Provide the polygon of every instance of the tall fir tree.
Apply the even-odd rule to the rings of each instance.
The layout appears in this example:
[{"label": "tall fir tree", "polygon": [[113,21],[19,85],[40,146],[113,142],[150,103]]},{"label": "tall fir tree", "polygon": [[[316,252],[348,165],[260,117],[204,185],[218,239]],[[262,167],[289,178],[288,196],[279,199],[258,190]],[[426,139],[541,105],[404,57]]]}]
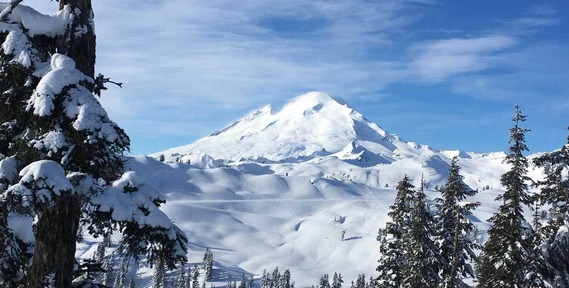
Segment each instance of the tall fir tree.
[{"label": "tall fir tree", "polygon": [[320,278],[319,286],[318,284],[317,288],[330,288],[329,276],[327,273]]},{"label": "tall fir tree", "polygon": [[488,230],[488,239],[483,248],[479,268],[479,286],[495,288],[506,287],[527,287],[527,281],[526,276],[530,270],[531,253],[533,244],[532,239],[533,231],[523,214],[523,207],[531,205],[531,198],[528,191],[528,185],[529,177],[527,176],[528,162],[522,153],[528,151],[525,141],[525,133],[530,130],[520,127],[520,123],[526,121],[526,116],[522,114],[517,104],[515,108],[514,126],[510,130],[510,141],[512,145],[509,149],[509,153],[506,157],[506,162],[512,166],[501,178],[501,183],[505,188],[505,192],[495,199],[503,202],[498,211],[489,220],[492,226]]},{"label": "tall fir tree", "polygon": [[279,288],[281,275],[279,271],[278,267],[275,267],[275,268],[272,273],[271,281],[271,285],[270,286],[274,288]]},{"label": "tall fir tree", "polygon": [[244,273],[243,272],[242,277],[240,283],[238,287],[239,288],[247,288],[247,283],[246,278]]},{"label": "tall fir tree", "polygon": [[481,248],[476,239],[476,228],[468,217],[480,204],[479,202],[470,202],[464,201],[469,197],[474,196],[477,192],[466,185],[463,181],[463,177],[460,173],[460,167],[458,164],[458,157],[453,157],[447,182],[441,190],[441,198],[436,199],[438,214],[437,221],[438,237],[440,237],[440,251],[442,259],[442,274],[443,287],[447,288],[456,287],[469,287],[462,279],[468,277],[473,278],[476,276],[473,268],[470,263],[476,263],[477,256],[474,251]]},{"label": "tall fir tree", "polygon": [[283,272],[283,276],[281,278],[281,284],[283,284],[279,286],[282,288],[291,288],[292,285],[291,280],[291,274],[289,269],[287,269]]},{"label": "tall fir tree", "polygon": [[203,258],[203,267],[206,281],[208,281],[212,280],[213,276],[213,255],[212,251],[208,248],[207,248]]},{"label": "tall fir tree", "polygon": [[[200,273],[198,268],[197,265],[194,265],[192,270],[191,271],[191,287],[194,288],[198,288],[200,287],[199,280]],[[189,282],[185,285],[188,285],[189,287]]]},{"label": "tall fir tree", "polygon": [[157,264],[152,268],[154,268],[154,272],[152,280],[152,288],[166,288],[167,278],[165,261],[161,260],[159,260]]},{"label": "tall fir tree", "polygon": [[270,276],[267,272],[266,269],[263,269],[262,274],[260,281],[260,287],[263,288],[268,288],[270,285]]},{"label": "tall fir tree", "polygon": [[415,197],[411,213],[411,221],[410,229],[405,238],[406,246],[405,245],[404,256],[407,261],[406,275],[402,282],[402,287],[426,287],[437,287],[440,282],[439,272],[442,265],[442,259],[438,245],[434,242],[435,234],[435,222],[433,216],[428,208],[427,200],[424,191],[424,183],[422,179],[420,189],[415,192]]},{"label": "tall fir tree", "polygon": [[342,288],[344,281],[340,272],[339,274],[335,272],[333,276],[333,279],[331,288]]},{"label": "tall fir tree", "polygon": [[130,277],[129,276],[129,259],[128,257],[124,257],[121,261],[120,268],[114,280],[114,284],[113,287],[120,288],[126,288],[127,286],[127,281]]},{"label": "tall fir tree", "polygon": [[411,211],[414,204],[414,200],[415,194],[414,187],[411,183],[409,177],[405,176],[398,184],[396,189],[397,193],[394,204],[390,208],[388,215],[391,220],[385,224],[385,228],[380,230],[378,237],[380,244],[380,254],[379,264],[376,270],[380,273],[377,279],[377,284],[381,287],[391,287],[398,288],[402,285],[408,265],[405,255],[406,239],[408,235],[412,221]]},{"label": "tall fir tree", "polygon": [[358,276],[354,287],[357,288],[366,288],[367,286],[365,275],[366,274],[359,274]]},{"label": "tall fir tree", "polygon": [[558,150],[549,153],[545,153],[533,160],[536,166],[544,168],[545,178],[537,183],[541,189],[538,197],[540,204],[549,206],[548,210],[543,212],[545,222],[539,230],[541,238],[538,244],[541,251],[545,251],[544,256],[548,271],[547,276],[550,282],[557,287],[569,287],[569,206],[566,204],[569,203],[569,136],[565,145]]},{"label": "tall fir tree", "polygon": [[255,286],[254,278],[252,274],[251,274],[249,279],[247,288],[254,288]]}]

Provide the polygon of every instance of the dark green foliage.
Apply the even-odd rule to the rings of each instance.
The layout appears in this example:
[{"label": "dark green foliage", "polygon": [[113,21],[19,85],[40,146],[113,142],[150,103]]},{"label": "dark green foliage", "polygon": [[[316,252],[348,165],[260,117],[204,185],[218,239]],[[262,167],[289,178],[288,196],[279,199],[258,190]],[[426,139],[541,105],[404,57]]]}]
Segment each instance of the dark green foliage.
[{"label": "dark green foliage", "polygon": [[[124,130],[110,120],[92,93],[94,88],[95,38],[92,25],[93,16],[90,0],[63,1],[60,6],[71,5],[70,25],[63,34],[71,37],[28,36],[28,30],[16,22],[4,23],[5,32],[0,34],[0,41],[7,45],[0,45],[0,116],[0,161],[10,161],[18,172],[29,164],[42,160],[50,160],[59,164],[74,188],[63,195],[52,195],[52,202],[45,205],[34,203],[25,209],[17,195],[10,195],[6,192],[9,187],[18,184],[18,177],[3,177],[0,182],[0,249],[11,252],[0,255],[0,262],[10,262],[0,269],[0,279],[11,279],[13,284],[29,276],[29,286],[41,286],[47,274],[55,274],[55,287],[68,287],[71,283],[77,236],[81,223],[90,226],[88,231],[95,236],[107,235],[117,228],[126,235],[124,241],[127,252],[131,254],[147,254],[151,263],[162,257],[169,268],[185,261],[185,244],[187,240],[181,231],[175,230],[177,240],[164,236],[172,231],[164,229],[136,228],[135,224],[112,220],[110,212],[94,215],[97,211],[90,203],[92,197],[106,193],[107,186],[124,173],[123,154],[129,151],[130,141]],[[27,253],[29,243],[24,243],[6,228],[6,219],[10,214],[19,217],[36,217],[34,232],[35,242],[34,257]],[[53,82],[62,83],[61,89],[40,89]],[[75,28],[88,32],[75,37]],[[16,37],[21,45],[9,45]],[[98,258],[102,258],[105,250],[102,246]],[[48,99],[48,105],[36,99]],[[3,51],[8,47],[21,50]],[[140,248],[142,243],[147,244],[145,249]],[[36,105],[47,108],[38,110]]]},{"label": "dark green foliage", "polygon": [[530,259],[533,248],[532,237],[533,231],[522,213],[523,207],[531,204],[531,198],[528,192],[528,183],[529,179],[526,175],[528,164],[527,160],[522,153],[528,150],[525,144],[525,134],[528,130],[519,126],[526,118],[516,105],[514,121],[514,127],[510,129],[510,141],[512,145],[506,158],[506,162],[511,165],[511,169],[501,176],[501,183],[507,190],[495,200],[502,201],[499,211],[488,220],[492,225],[488,231],[488,240],[484,246],[482,256],[480,257],[479,276],[480,287],[490,287],[494,288],[505,287],[526,287],[526,276],[530,271]]},{"label": "dark green foliage", "polygon": [[[568,230],[569,218],[569,178],[568,174],[569,162],[569,144],[565,144],[558,150],[544,154],[534,159],[534,164],[539,167],[543,167],[546,175],[545,179],[537,183],[541,190],[537,200],[542,205],[546,205],[549,207],[547,211],[543,211],[544,225],[539,227],[540,237],[537,242],[538,247],[545,251],[544,260],[547,266],[546,274],[549,281],[559,287],[569,287],[569,234]],[[569,143],[569,136],[567,142]]]},{"label": "dark green foliage", "polygon": [[390,208],[388,215],[392,220],[386,223],[385,228],[379,231],[380,251],[381,255],[377,269],[379,273],[377,280],[379,287],[401,287],[408,266],[408,262],[405,257],[406,240],[411,227],[412,220],[411,211],[414,202],[415,192],[409,178],[406,175],[398,184],[396,189],[397,191],[395,202]]},{"label": "dark green foliage", "polygon": [[412,222],[408,234],[404,239],[406,244],[404,251],[404,256],[407,261],[405,276],[402,282],[402,287],[436,287],[440,282],[439,271],[441,266],[441,257],[439,249],[437,245],[434,241],[434,220],[427,206],[426,196],[423,189],[423,184],[415,194],[414,204],[411,213]]},{"label": "dark green foliage", "polygon": [[476,241],[476,228],[472,222],[467,218],[480,203],[464,202],[465,198],[475,195],[477,192],[469,188],[463,181],[463,177],[460,173],[460,168],[457,163],[459,158],[455,157],[452,161],[448,179],[446,185],[440,189],[441,193],[441,198],[437,199],[438,217],[438,235],[441,239],[440,250],[442,258],[442,275],[444,287],[467,287],[467,285],[461,280],[466,277],[475,277],[474,269],[468,262],[475,262],[477,258],[474,250],[480,248]]}]

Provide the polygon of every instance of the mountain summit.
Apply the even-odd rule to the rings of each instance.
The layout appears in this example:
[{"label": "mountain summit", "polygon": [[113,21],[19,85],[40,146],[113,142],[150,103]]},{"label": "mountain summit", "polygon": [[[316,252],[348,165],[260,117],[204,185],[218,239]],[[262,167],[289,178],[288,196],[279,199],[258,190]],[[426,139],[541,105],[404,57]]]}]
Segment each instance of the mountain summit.
[{"label": "mountain summit", "polygon": [[379,162],[388,162],[394,155],[404,151],[417,155],[423,149],[428,148],[402,141],[395,135],[389,134],[375,124],[369,121],[360,113],[348,105],[344,100],[319,92],[311,92],[299,96],[291,100],[278,111],[269,105],[250,113],[246,116],[221,130],[216,132],[189,145],[170,149],[160,153],[167,155],[177,154],[182,155],[192,152],[200,151],[215,158],[233,162],[245,160],[264,162],[299,162],[343,152],[339,156],[350,154],[347,150],[352,149],[359,150],[352,153],[361,154],[364,149],[383,157]]}]

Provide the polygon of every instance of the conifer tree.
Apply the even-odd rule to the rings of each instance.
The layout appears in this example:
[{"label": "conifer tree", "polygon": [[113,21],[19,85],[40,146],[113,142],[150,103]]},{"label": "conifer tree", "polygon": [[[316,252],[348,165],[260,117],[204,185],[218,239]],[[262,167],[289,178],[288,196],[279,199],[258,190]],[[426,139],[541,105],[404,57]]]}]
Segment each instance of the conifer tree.
[{"label": "conifer tree", "polygon": [[254,278],[252,274],[251,273],[249,280],[247,288],[253,288],[255,287],[254,282]]},{"label": "conifer tree", "polygon": [[367,285],[366,284],[365,274],[359,274],[356,281],[355,288],[366,288]]},{"label": "conifer tree", "polygon": [[404,254],[407,243],[405,243],[412,222],[411,213],[411,208],[413,207],[415,190],[409,179],[406,175],[398,184],[396,189],[397,193],[394,204],[390,208],[388,215],[391,220],[385,224],[385,228],[380,230],[378,237],[380,241],[380,255],[379,264],[376,270],[380,273],[377,278],[377,282],[380,287],[390,287],[399,288],[402,284],[408,264]]},{"label": "conifer tree", "polygon": [[318,288],[330,288],[330,286],[329,277],[327,273],[320,278],[320,282],[319,283]]},{"label": "conifer tree", "polygon": [[291,288],[292,283],[291,282],[291,274],[289,269],[286,269],[284,272],[282,277],[281,278],[281,284],[282,282],[281,288]]},{"label": "conifer tree", "polygon": [[557,287],[569,287],[569,206],[566,204],[569,203],[569,136],[565,145],[558,150],[534,158],[534,165],[544,168],[545,175],[545,179],[537,183],[541,188],[540,192],[537,196],[540,204],[549,206],[548,210],[544,214],[545,224],[538,230],[541,238],[538,244],[538,248],[545,251],[544,260],[548,268],[547,279]]},{"label": "conifer tree", "polygon": [[344,282],[340,272],[339,274],[335,272],[333,276],[332,287],[330,288],[341,288]]},{"label": "conifer tree", "polygon": [[276,268],[273,270],[271,279],[270,284],[271,282],[270,287],[279,288],[281,275],[279,271],[278,267],[274,267]]},{"label": "conifer tree", "polygon": [[198,268],[195,264],[191,273],[192,275],[191,287],[194,288],[198,288],[200,287],[199,280],[200,273]]},{"label": "conifer tree", "polygon": [[460,167],[457,163],[459,158],[455,157],[452,160],[448,179],[446,184],[441,190],[441,198],[437,199],[438,217],[438,234],[441,240],[440,249],[442,260],[442,269],[443,287],[469,287],[461,280],[466,277],[475,278],[474,270],[469,262],[476,262],[476,255],[474,251],[480,248],[476,240],[476,226],[467,218],[479,204],[478,202],[465,202],[466,198],[475,195],[476,191],[469,188],[463,181],[463,177],[460,173]]},{"label": "conifer tree", "polygon": [[213,254],[209,248],[207,248],[203,258],[203,268],[205,272],[205,279],[208,281],[212,280],[213,274]]},{"label": "conifer tree", "polygon": [[239,288],[247,288],[247,284],[244,272],[242,275],[242,278],[238,287]]},{"label": "conifer tree", "polygon": [[[0,263],[12,263],[0,270],[0,279],[12,279],[19,284],[31,287],[43,287],[47,276],[56,288],[70,288],[73,275],[76,245],[81,224],[86,227],[86,232],[96,237],[108,234],[117,229],[123,234],[126,251],[133,255],[147,254],[151,263],[163,257],[169,268],[185,261],[187,239],[183,233],[168,220],[156,226],[144,225],[135,218],[145,219],[144,212],[150,212],[149,217],[168,219],[158,208],[164,201],[161,196],[151,195],[141,207],[150,206],[150,211],[140,211],[138,203],[132,204],[133,219],[118,219],[112,214],[117,198],[128,198],[126,194],[138,193],[138,187],[124,184],[133,178],[125,177],[122,182],[116,183],[125,171],[123,154],[129,150],[130,141],[124,130],[110,119],[94,94],[104,88],[104,82],[98,82],[94,75],[95,59],[95,41],[93,14],[90,0],[59,0],[60,12],[56,18],[38,16],[30,9],[22,8],[14,18],[8,11],[0,38],[0,112],[0,196],[0,249],[9,252],[0,254]],[[34,228],[27,227],[33,234],[33,241],[26,242],[8,226],[8,216],[34,219]],[[62,25],[43,25],[42,19],[58,20]],[[21,20],[31,11],[34,19],[29,23]],[[121,183],[128,191],[116,189]],[[33,256],[27,252],[33,244]],[[39,32],[34,27],[46,26]],[[21,8],[14,6],[11,12]],[[21,1],[12,1],[15,6]],[[52,31],[46,27],[55,27]]]},{"label": "conifer tree", "polygon": [[262,274],[260,281],[260,287],[263,288],[268,288],[270,285],[270,277],[268,273],[267,274],[266,269],[263,269]]},{"label": "conifer tree", "polygon": [[510,141],[512,145],[509,149],[509,153],[506,157],[506,163],[511,164],[511,169],[501,176],[501,183],[507,190],[495,200],[503,202],[499,209],[489,220],[492,226],[488,229],[488,239],[484,246],[480,259],[479,278],[480,287],[490,287],[494,288],[507,287],[526,287],[526,276],[530,269],[530,257],[532,249],[532,229],[523,214],[523,207],[531,204],[527,181],[531,180],[527,175],[528,160],[524,157],[523,152],[528,151],[525,141],[525,133],[530,130],[520,127],[521,122],[525,121],[526,117],[516,104],[515,110],[514,127],[510,129]]},{"label": "conifer tree", "polygon": [[183,266],[179,268],[179,269],[177,278],[172,282],[174,282],[172,287],[175,288],[185,288],[187,287],[187,283],[186,281],[187,277],[184,266]]},{"label": "conifer tree", "polygon": [[154,268],[154,272],[152,282],[152,287],[155,288],[166,288],[166,268],[165,263],[163,260],[159,260],[157,264],[156,264]]},{"label": "conifer tree", "polygon": [[415,192],[415,197],[411,214],[412,221],[410,229],[405,238],[406,248],[404,251],[404,256],[407,261],[406,277],[404,278],[402,287],[436,287],[440,282],[439,272],[442,260],[438,246],[434,241],[434,220],[432,215],[427,206],[427,202],[423,187],[423,181],[421,181],[421,186],[419,190]]},{"label": "conifer tree", "polygon": [[103,285],[110,287],[114,281],[115,274],[114,267],[115,254],[111,253],[110,257],[104,260],[103,265],[103,269],[107,270],[103,274],[101,278],[101,281]]},{"label": "conifer tree", "polygon": [[120,288],[126,288],[129,271],[129,261],[128,257],[124,257],[121,262],[120,269],[117,275],[114,280],[114,284],[113,287]]}]

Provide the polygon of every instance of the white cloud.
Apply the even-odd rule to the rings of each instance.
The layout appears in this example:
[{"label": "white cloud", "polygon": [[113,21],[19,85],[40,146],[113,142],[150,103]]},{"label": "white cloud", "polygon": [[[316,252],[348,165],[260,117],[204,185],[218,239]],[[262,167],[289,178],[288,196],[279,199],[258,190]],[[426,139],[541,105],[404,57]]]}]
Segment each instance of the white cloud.
[{"label": "white cloud", "polygon": [[[436,9],[437,5],[415,1],[314,0],[265,1],[251,0],[236,1],[220,0],[122,0],[118,1],[93,1],[97,35],[97,71],[125,83],[123,89],[110,86],[100,99],[111,117],[130,133],[135,154],[141,142],[178,133],[189,140],[205,135],[239,117],[245,112],[267,103],[281,104],[289,98],[310,90],[323,90],[353,100],[370,101],[391,84],[449,84],[451,92],[472,95],[494,94],[491,89],[515,94],[515,72],[526,68],[515,63],[527,61],[513,53],[526,47],[528,30],[557,24],[552,11],[542,7],[517,19],[495,20],[496,30],[458,30],[444,36],[437,32],[423,33],[416,27],[426,22],[418,22],[426,13],[424,8]],[[46,12],[57,10],[57,3],[44,0],[27,0],[22,3]],[[507,69],[506,74],[482,75],[496,68]],[[472,35],[451,38],[447,35]]]},{"label": "white cloud", "polygon": [[412,67],[422,79],[431,82],[438,82],[452,76],[460,74],[485,70],[494,66],[501,52],[516,45],[516,41],[514,38],[502,35],[492,35],[473,38],[457,38],[440,40],[423,43],[419,45],[415,48],[416,53],[418,54],[412,63]]}]

